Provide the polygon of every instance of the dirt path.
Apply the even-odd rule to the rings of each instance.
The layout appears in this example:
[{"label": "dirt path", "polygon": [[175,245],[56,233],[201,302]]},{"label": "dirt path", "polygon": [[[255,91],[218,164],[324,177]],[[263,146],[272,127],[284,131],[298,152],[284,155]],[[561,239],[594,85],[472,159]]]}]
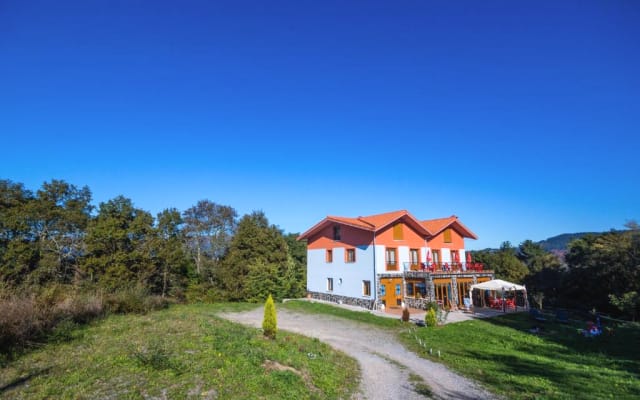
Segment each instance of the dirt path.
[{"label": "dirt path", "polygon": [[[353,357],[359,362],[362,372],[360,392],[355,399],[381,400],[388,399],[424,399],[425,397],[417,392],[409,379],[410,374],[415,374],[421,377],[431,389],[435,399],[494,399],[493,395],[484,390],[471,381],[452,372],[442,365],[419,357],[406,349],[389,333],[371,326],[330,316],[298,313],[279,309],[278,314],[278,328],[316,338]],[[249,312],[221,314],[221,317],[240,323],[257,327],[261,326],[263,315],[262,307]]]}]

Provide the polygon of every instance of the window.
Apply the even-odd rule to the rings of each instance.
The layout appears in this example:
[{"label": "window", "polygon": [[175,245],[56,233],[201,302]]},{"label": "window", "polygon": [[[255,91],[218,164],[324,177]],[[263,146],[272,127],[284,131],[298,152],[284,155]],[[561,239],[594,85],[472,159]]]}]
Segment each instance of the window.
[{"label": "window", "polygon": [[443,234],[444,242],[447,243],[451,243],[452,241],[452,235],[451,228],[447,228],[444,232]]},{"label": "window", "polygon": [[395,248],[388,248],[385,250],[386,268],[388,270],[397,270],[397,249]]},{"label": "window", "polygon": [[433,263],[434,263],[437,265],[439,265],[441,261],[440,254],[440,250],[432,250],[433,259]]},{"label": "window", "polygon": [[327,291],[333,291],[333,278],[327,278]]},{"label": "window", "polygon": [[395,287],[395,295],[397,296],[401,296],[401,284],[396,284]]},{"label": "window", "polygon": [[451,250],[451,262],[455,264],[459,263],[460,259],[459,258],[459,251],[457,250]]},{"label": "window", "polygon": [[356,256],[355,249],[347,249],[345,253],[345,257],[346,257],[345,261],[348,263],[354,263],[356,260]]},{"label": "window", "polygon": [[363,295],[366,296],[371,296],[371,282],[367,280],[364,280],[363,283]]},{"label": "window", "polygon": [[393,239],[396,240],[403,240],[403,225],[402,223],[398,223],[393,226]]},{"label": "window", "polygon": [[409,297],[414,297],[414,284],[411,282],[407,282],[406,285],[406,296]]},{"label": "window", "polygon": [[385,284],[381,284],[380,287],[380,293],[381,297],[385,297],[386,295],[386,288]]},{"label": "window", "polygon": [[410,249],[410,262],[412,269],[416,269],[419,265],[420,261],[419,262],[420,256],[419,249]]},{"label": "window", "polygon": [[337,225],[334,225],[333,228],[333,240],[338,241],[342,240],[341,239],[341,226]]},{"label": "window", "polygon": [[326,262],[328,263],[332,263],[333,261],[333,253],[332,249],[327,249],[326,252]]}]

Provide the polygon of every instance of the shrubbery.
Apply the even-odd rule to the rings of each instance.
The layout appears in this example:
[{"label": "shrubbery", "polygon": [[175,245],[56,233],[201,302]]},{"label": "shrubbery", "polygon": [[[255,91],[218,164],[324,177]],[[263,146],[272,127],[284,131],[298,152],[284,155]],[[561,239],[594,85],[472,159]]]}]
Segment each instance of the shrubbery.
[{"label": "shrubbery", "polygon": [[69,285],[53,284],[46,287],[32,287],[11,289],[3,288],[0,294],[0,352],[7,354],[14,350],[26,347],[53,335],[55,340],[69,336],[69,331],[79,324],[85,323],[108,313],[144,313],[168,306],[167,300],[157,296],[149,296],[143,289],[133,288],[105,294],[96,289],[76,287]]}]

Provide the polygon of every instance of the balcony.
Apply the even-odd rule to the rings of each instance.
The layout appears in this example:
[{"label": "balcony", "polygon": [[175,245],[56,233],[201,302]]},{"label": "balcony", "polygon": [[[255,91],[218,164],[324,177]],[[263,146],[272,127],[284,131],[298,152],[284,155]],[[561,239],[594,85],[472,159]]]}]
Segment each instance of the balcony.
[{"label": "balcony", "polygon": [[413,264],[409,262],[403,262],[403,271],[418,271],[434,273],[453,273],[476,272],[481,272],[486,271],[483,263],[473,262],[451,262],[427,263]]}]

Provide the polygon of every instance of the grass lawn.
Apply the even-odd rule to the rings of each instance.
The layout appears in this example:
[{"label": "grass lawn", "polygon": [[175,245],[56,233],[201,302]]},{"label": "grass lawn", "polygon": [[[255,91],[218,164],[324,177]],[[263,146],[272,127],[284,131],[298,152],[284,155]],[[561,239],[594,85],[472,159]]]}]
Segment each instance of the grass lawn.
[{"label": "grass lawn", "polygon": [[174,399],[337,399],[348,398],[357,389],[359,370],[356,361],[316,340],[279,331],[276,341],[265,339],[259,330],[231,323],[216,317],[216,312],[226,308],[251,308],[257,305],[191,305],[174,307],[145,315],[122,315],[112,316],[85,326],[58,332],[60,341],[26,353],[0,368],[0,399],[37,399],[54,398],[93,399],[98,398],[121,399],[165,398]]},{"label": "grass lawn", "polygon": [[[283,306],[288,309],[333,315],[396,330],[401,340],[412,350],[421,356],[443,363],[452,369],[479,382],[493,392],[510,399],[625,399],[640,398],[640,326],[633,324],[616,327],[613,336],[604,335],[592,338],[586,338],[578,334],[578,329],[585,328],[586,324],[561,324],[550,320],[538,325],[542,326],[542,333],[537,335],[528,332],[535,325],[527,313],[510,314],[494,318],[456,323],[434,328],[418,328],[393,319],[375,316],[368,313],[356,312],[324,304],[301,302],[288,302]],[[442,355],[438,359],[438,349]]]},{"label": "grass lawn", "polygon": [[[584,328],[586,324],[566,325],[550,321],[542,323],[542,332],[536,335],[528,332],[534,325],[527,313],[518,313],[482,320],[476,320],[446,325],[441,327],[406,330],[399,335],[408,347],[424,357],[439,361],[456,371],[480,382],[494,392],[511,399],[623,399],[640,397],[640,328],[631,324],[617,328],[613,336],[604,335],[599,337],[585,338],[578,333],[578,328]],[[440,359],[436,356],[438,349],[441,353]]]}]

